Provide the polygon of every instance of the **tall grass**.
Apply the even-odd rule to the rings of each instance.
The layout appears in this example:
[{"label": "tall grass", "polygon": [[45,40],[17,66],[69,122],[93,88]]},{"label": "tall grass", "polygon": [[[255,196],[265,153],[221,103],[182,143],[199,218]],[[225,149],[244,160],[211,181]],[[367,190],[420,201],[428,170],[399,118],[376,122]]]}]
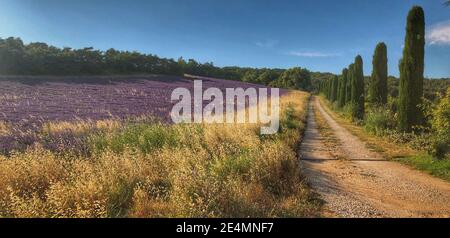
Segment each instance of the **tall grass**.
[{"label": "tall grass", "polygon": [[369,108],[366,114],[364,124],[364,128],[366,132],[371,133],[378,136],[384,136],[388,130],[394,130],[396,126],[395,120],[394,113],[384,106],[374,106]]},{"label": "tall grass", "polygon": [[[121,124],[109,123],[105,130],[87,130],[86,141],[89,152],[86,156],[56,153],[37,145],[24,152],[14,153],[10,156],[0,157],[0,216],[5,217],[294,217],[315,216],[320,205],[304,184],[296,154],[296,150],[304,127],[308,94],[299,92],[293,92],[282,98],[281,104],[282,110],[281,131],[277,135],[267,136],[259,136],[259,125],[251,124],[223,124],[167,125],[139,122]],[[47,134],[52,134],[64,128],[73,128],[69,125],[47,127]],[[78,126],[74,128],[81,128],[78,132],[84,131],[86,127]]]}]

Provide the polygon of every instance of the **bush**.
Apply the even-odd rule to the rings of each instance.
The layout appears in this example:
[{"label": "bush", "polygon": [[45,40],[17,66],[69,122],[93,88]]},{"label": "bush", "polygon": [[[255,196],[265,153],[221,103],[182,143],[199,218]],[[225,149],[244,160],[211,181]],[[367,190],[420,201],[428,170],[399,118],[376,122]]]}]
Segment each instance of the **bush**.
[{"label": "bush", "polygon": [[392,112],[386,107],[384,106],[377,106],[370,108],[369,111],[368,110],[364,123],[364,128],[366,131],[375,135],[382,136],[386,134],[386,131],[395,128],[395,119]]},{"label": "bush", "polygon": [[433,155],[439,158],[443,158],[447,154],[449,153],[450,149],[450,91],[450,87],[449,87],[446,94],[442,98],[435,108],[432,111],[431,116],[431,120],[430,120],[433,133],[434,134],[433,149],[431,152]]},{"label": "bush", "polygon": [[356,104],[352,103],[353,102],[349,102],[343,107],[342,112],[343,113],[345,118],[350,120],[355,121],[355,120],[352,116],[354,109],[355,111]]}]

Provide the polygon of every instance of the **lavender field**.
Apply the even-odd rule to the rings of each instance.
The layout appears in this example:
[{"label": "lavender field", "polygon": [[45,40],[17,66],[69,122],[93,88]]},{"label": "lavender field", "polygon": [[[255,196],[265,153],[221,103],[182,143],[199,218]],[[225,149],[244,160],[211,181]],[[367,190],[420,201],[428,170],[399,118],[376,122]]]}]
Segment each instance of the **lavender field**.
[{"label": "lavender field", "polygon": [[[170,99],[171,93],[177,87],[193,88],[193,80],[172,76],[136,76],[124,77],[116,76],[114,77],[67,77],[61,78],[53,77],[49,78],[41,77],[0,77],[0,121],[25,126],[37,125],[49,121],[68,121],[80,119],[91,119],[124,118],[132,116],[152,115],[166,121],[170,120],[169,113],[173,104]],[[208,78],[203,80],[203,88],[214,87],[222,89],[240,87],[244,88],[253,87],[263,87],[258,85],[234,81]]]},{"label": "lavender field", "polygon": [[[39,139],[37,133],[45,123],[57,122],[92,121],[112,119],[121,120],[139,117],[151,117],[166,123],[170,123],[170,111],[175,102],[171,102],[170,97],[173,90],[179,87],[189,88],[193,92],[193,79],[173,76],[144,75],[146,76],[95,76],[85,77],[27,76],[4,76],[0,78],[0,133],[0,145],[4,153],[16,149],[23,149]],[[207,78],[202,78],[204,88],[215,87],[220,89],[241,87],[245,88],[254,87],[259,88],[264,86],[235,81]],[[63,144],[75,144],[72,142],[63,142]]]}]

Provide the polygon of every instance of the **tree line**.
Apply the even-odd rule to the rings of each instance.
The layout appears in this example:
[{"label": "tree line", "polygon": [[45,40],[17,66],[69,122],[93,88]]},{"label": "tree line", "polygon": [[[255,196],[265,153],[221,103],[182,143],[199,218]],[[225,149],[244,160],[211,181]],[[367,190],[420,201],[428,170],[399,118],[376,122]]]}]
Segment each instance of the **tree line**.
[{"label": "tree line", "polygon": [[[324,93],[331,102],[338,102],[338,107],[343,107],[348,104],[351,104],[352,118],[363,121],[365,112],[365,102],[367,101],[369,106],[378,106],[387,104],[388,100],[388,66],[387,47],[385,43],[381,42],[376,46],[372,61],[373,69],[369,84],[367,95],[365,95],[364,83],[363,62],[362,58],[359,54],[353,63],[343,70],[340,77],[336,76],[332,79],[321,82],[320,91]],[[420,126],[423,122],[423,116],[419,106],[423,97],[424,73],[424,62],[425,28],[424,13],[422,7],[414,6],[408,14],[406,30],[405,45],[403,52],[403,56],[399,63],[400,75],[398,98],[399,129],[403,131],[411,131],[414,126]]]},{"label": "tree line", "polygon": [[124,74],[149,74],[180,75],[187,74],[236,80],[267,85],[284,88],[311,90],[311,74],[308,70],[298,67],[290,69],[273,69],[265,68],[261,69],[240,67],[217,67],[212,63],[200,63],[192,59],[186,60],[182,57],[177,60],[159,57],[151,54],[144,54],[134,51],[122,51],[111,49],[105,51],[97,50],[91,47],[79,49],[66,48],[60,48],[41,43],[34,43],[24,44],[20,38],[12,38],[0,39],[0,74],[5,75],[101,75]]},{"label": "tree line", "polygon": [[[424,80],[425,17],[423,9],[415,5],[409,12],[407,17],[406,32],[403,55],[399,63],[400,80],[388,76],[388,64],[387,45],[382,42],[377,45],[374,52],[372,61],[373,71],[366,84],[365,81],[362,58],[358,55],[353,63],[343,70],[341,75],[321,81],[318,87],[320,92],[338,109],[348,113],[353,120],[361,122],[372,127],[378,127],[383,130],[389,130],[393,129],[401,133],[427,133],[430,137],[432,154],[442,156],[449,152],[450,138],[450,109],[448,105],[450,89],[449,84],[450,80]],[[436,102],[433,103],[424,97],[426,93]],[[436,95],[436,91],[440,93],[437,98],[431,94]],[[390,128],[393,124],[396,128]],[[364,85],[368,85],[367,90]]]}]

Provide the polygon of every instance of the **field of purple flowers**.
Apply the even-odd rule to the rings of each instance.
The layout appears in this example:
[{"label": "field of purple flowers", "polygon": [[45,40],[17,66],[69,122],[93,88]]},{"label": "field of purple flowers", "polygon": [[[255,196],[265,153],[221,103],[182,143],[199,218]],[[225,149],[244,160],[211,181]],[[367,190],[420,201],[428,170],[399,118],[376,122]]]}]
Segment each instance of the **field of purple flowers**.
[{"label": "field of purple flowers", "polygon": [[[146,76],[94,76],[90,77],[20,76],[6,76],[0,77],[0,139],[1,153],[7,153],[12,150],[22,150],[38,141],[43,141],[46,148],[66,148],[86,143],[75,141],[80,140],[80,136],[72,137],[73,131],[64,131],[56,135],[41,134],[43,125],[50,123],[61,122],[94,121],[111,119],[120,121],[140,117],[153,118],[170,124],[170,112],[174,103],[170,99],[171,93],[175,88],[182,87],[187,88],[193,91],[193,79],[171,76],[144,75]],[[215,87],[222,89],[240,87],[244,88],[253,87],[259,88],[263,86],[242,82],[208,78],[202,78],[204,88]]]}]

